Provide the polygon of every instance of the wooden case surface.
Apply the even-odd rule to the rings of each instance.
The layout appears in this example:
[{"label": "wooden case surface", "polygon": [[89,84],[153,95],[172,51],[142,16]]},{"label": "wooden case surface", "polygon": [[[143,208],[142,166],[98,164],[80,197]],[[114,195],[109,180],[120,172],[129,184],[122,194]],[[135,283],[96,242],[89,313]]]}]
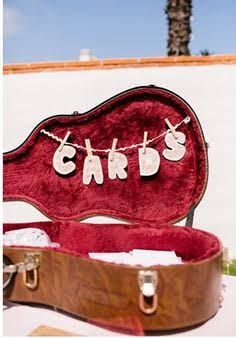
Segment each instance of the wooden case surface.
[{"label": "wooden case surface", "polygon": [[[24,286],[21,274],[17,274],[12,288],[8,289],[5,295],[6,299],[18,302],[29,302],[47,304],[65,311],[99,323],[124,329],[126,321],[130,323],[129,318],[133,318],[134,325],[139,321],[143,330],[166,330],[182,328],[203,322],[214,316],[220,306],[221,284],[222,252],[218,253],[212,257],[201,262],[172,266],[163,266],[146,269],[158,271],[158,284],[157,288],[158,306],[157,311],[150,315],[144,314],[139,307],[139,295],[138,274],[140,268],[128,267],[80,258],[67,254],[42,250],[37,250],[40,254],[39,283],[37,289],[33,291]],[[4,253],[16,263],[23,260],[26,251],[32,252],[32,248],[23,249],[4,248]]]}]

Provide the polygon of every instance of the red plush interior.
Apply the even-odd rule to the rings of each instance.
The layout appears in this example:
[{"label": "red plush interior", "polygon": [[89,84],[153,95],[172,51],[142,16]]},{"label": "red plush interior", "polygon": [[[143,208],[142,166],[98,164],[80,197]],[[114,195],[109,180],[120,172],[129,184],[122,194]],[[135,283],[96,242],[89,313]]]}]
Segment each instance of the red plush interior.
[{"label": "red plush interior", "polygon": [[[81,219],[87,216],[97,214],[104,214],[134,222],[148,222],[154,226],[164,222],[173,223],[185,217],[192,206],[198,204],[205,189],[207,178],[207,159],[205,143],[199,122],[189,105],[176,95],[166,90],[149,87],[139,87],[123,93],[109,100],[85,114],[77,116],[66,115],[49,118],[38,125],[26,141],[18,148],[4,155],[4,200],[23,200],[31,203],[51,218],[55,220],[72,220]],[[166,131],[168,127],[163,119],[168,118],[174,126],[186,117],[190,115],[191,121],[188,125],[183,123],[178,130],[186,134],[186,153],[183,159],[177,162],[168,161],[162,155],[162,151],[166,148],[164,138],[160,138],[149,145],[159,151],[161,161],[158,173],[151,177],[145,178],[139,175],[138,154],[137,149],[128,150],[125,154],[128,160],[128,178],[124,180],[109,180],[107,173],[107,154],[99,154],[102,164],[104,176],[104,184],[98,185],[94,180],[87,186],[82,183],[82,170],[86,153],[77,150],[75,161],[77,167],[76,172],[68,177],[63,177],[57,174],[52,165],[53,155],[60,143],[39,132],[43,128],[64,139],[67,130],[71,130],[70,142],[84,145],[84,140],[89,137],[93,148],[110,148],[114,137],[118,138],[118,148],[142,142],[144,130],[148,130],[148,138],[152,138]],[[109,228],[108,224],[103,228]]]},{"label": "red plush interior", "polygon": [[153,227],[148,223],[138,224],[95,224],[81,223],[73,221],[59,221],[55,222],[40,222],[20,224],[4,224],[4,232],[7,231],[30,227],[40,228],[46,232],[52,241],[60,244],[60,248],[50,250],[59,251],[76,255],[87,256],[87,252],[127,252],[133,249],[148,249],[170,251],[175,251],[177,256],[181,257],[184,262],[193,262],[208,258],[217,253],[221,247],[219,240],[213,235],[207,232],[186,227],[177,226],[161,225]]}]

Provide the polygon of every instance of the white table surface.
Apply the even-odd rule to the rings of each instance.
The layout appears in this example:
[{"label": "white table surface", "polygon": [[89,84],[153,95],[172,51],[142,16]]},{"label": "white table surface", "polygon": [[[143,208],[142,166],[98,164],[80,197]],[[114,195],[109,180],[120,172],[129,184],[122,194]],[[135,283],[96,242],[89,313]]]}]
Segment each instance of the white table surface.
[{"label": "white table surface", "polygon": [[[3,332],[4,336],[25,336],[41,325],[45,325],[72,332],[79,335],[90,336],[111,336],[124,335],[124,334],[108,330],[98,326],[93,325],[84,321],[76,319],[77,318],[43,307],[31,306],[9,303],[4,304],[3,319]],[[224,298],[223,303],[216,316],[203,324],[195,328],[180,332],[175,332],[170,336],[236,336],[236,317],[235,313],[236,297],[236,277],[228,277],[224,276],[224,284],[227,284],[226,289],[223,293]]]}]

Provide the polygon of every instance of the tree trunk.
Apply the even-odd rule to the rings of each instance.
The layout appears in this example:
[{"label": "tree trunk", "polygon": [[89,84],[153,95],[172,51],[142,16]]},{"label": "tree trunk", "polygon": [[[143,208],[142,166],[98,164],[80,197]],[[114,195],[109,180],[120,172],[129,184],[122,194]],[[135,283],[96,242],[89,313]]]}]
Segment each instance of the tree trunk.
[{"label": "tree trunk", "polygon": [[166,12],[167,16],[168,24],[168,54],[169,56],[173,55],[177,56],[182,55],[190,55],[190,51],[188,45],[189,45],[191,32],[190,20],[192,13],[192,0],[167,0]]}]

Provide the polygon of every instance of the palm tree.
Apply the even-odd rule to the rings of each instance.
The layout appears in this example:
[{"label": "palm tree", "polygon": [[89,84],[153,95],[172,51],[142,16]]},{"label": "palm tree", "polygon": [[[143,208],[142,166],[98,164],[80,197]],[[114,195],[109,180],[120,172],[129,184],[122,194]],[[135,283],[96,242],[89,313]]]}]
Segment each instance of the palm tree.
[{"label": "palm tree", "polygon": [[192,0],[167,0],[166,10],[165,11],[167,15],[168,25],[168,56],[174,55],[178,56],[179,55],[190,55],[189,44],[190,40],[191,30],[190,21],[192,13]]}]

